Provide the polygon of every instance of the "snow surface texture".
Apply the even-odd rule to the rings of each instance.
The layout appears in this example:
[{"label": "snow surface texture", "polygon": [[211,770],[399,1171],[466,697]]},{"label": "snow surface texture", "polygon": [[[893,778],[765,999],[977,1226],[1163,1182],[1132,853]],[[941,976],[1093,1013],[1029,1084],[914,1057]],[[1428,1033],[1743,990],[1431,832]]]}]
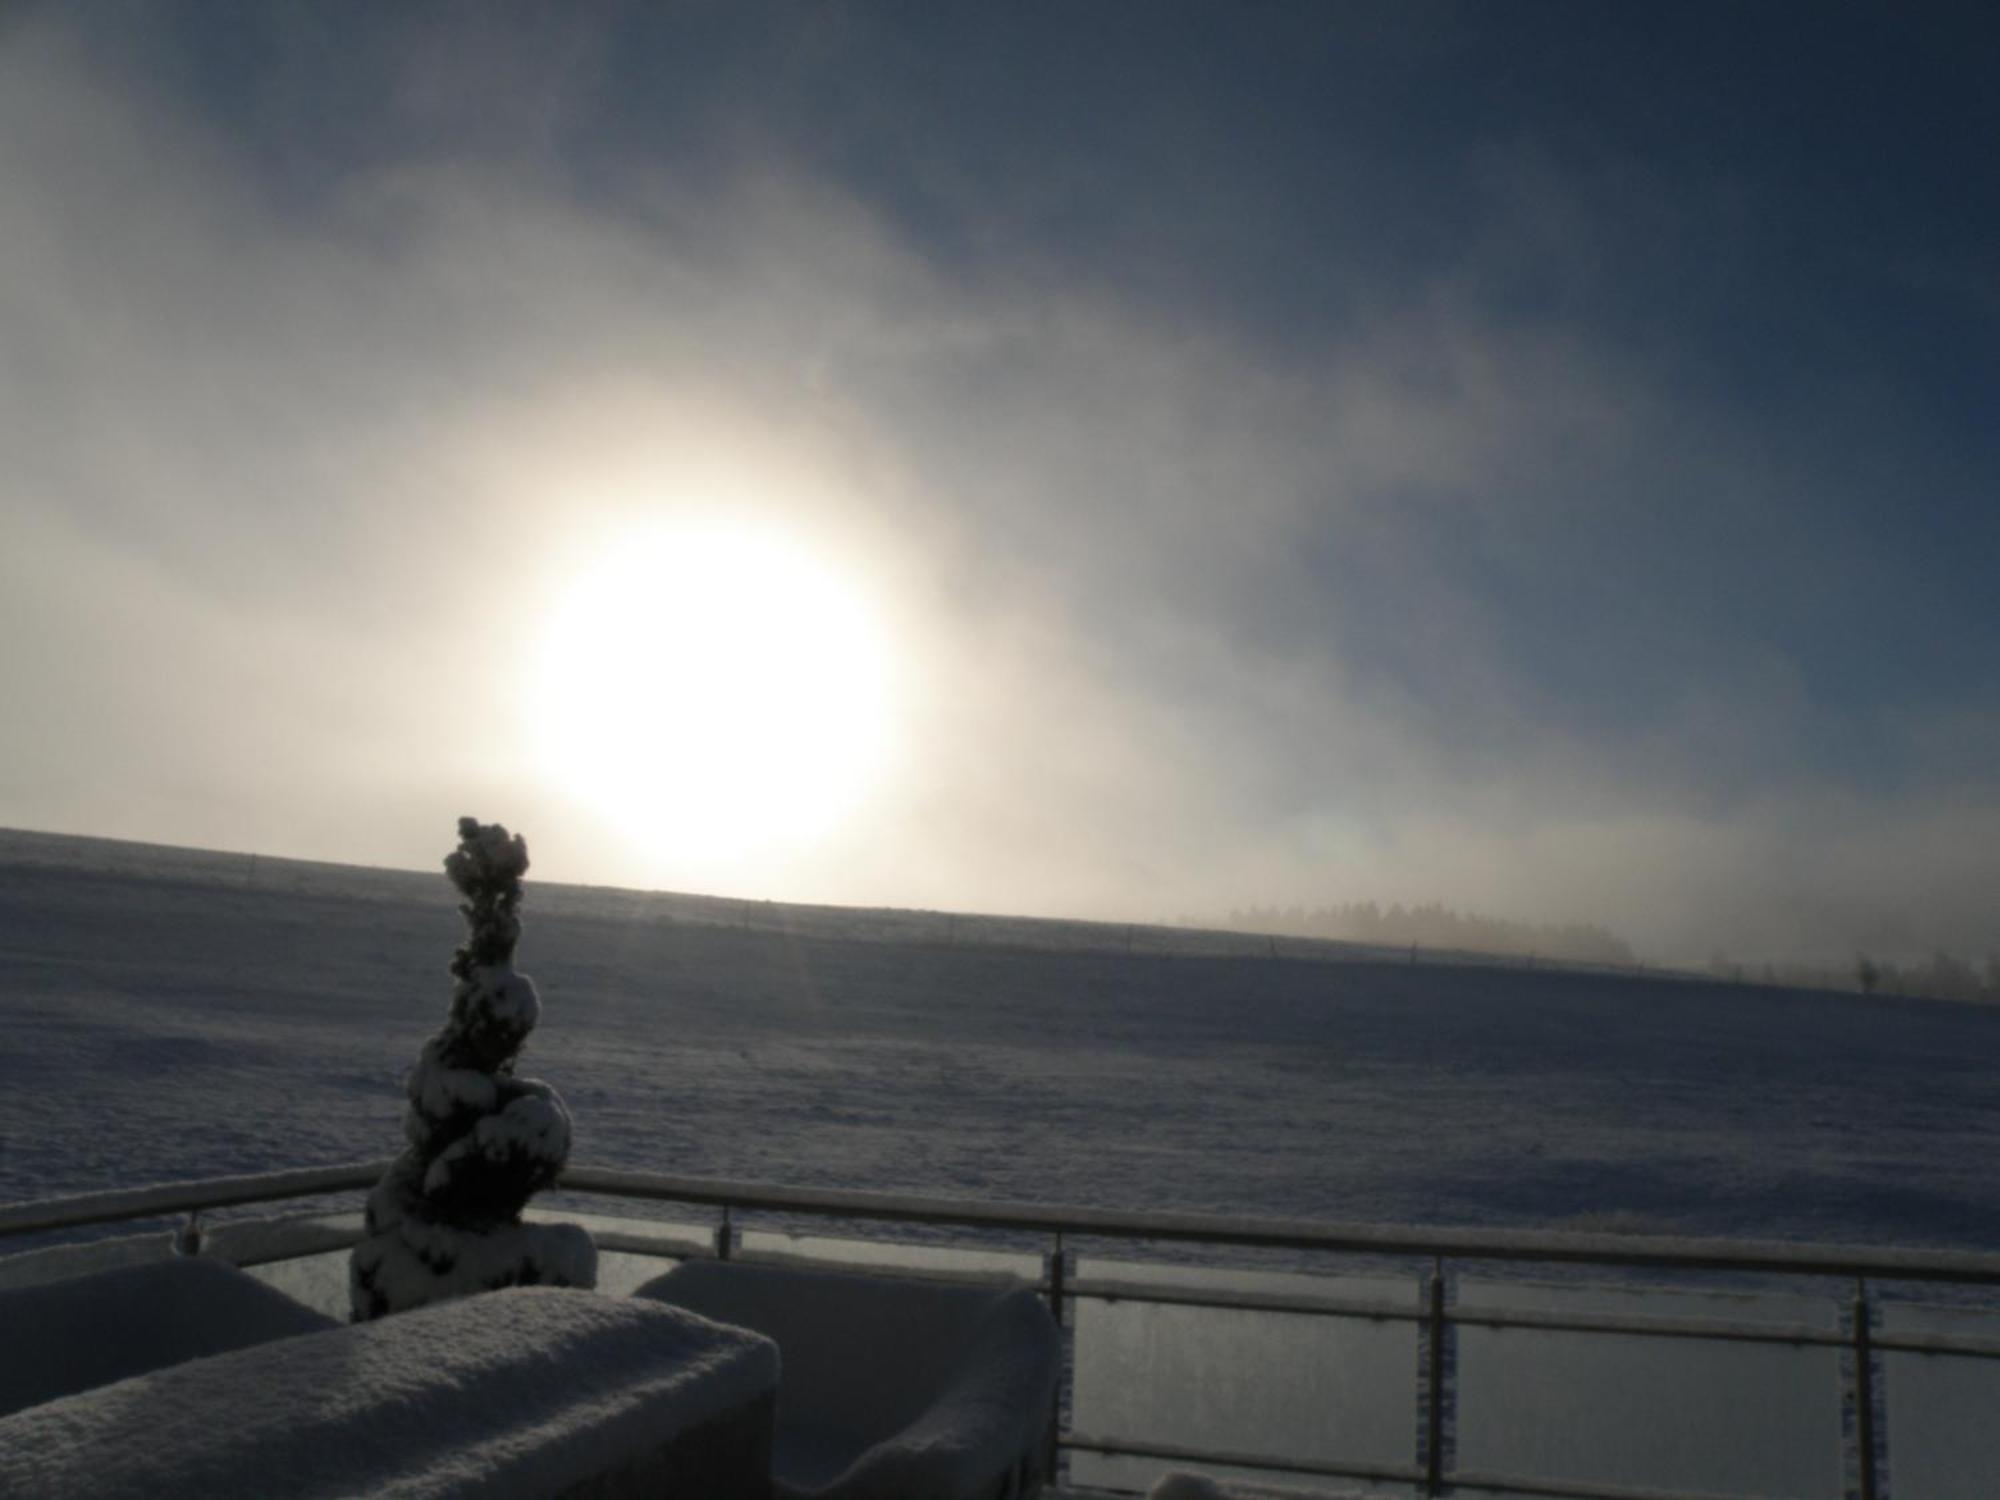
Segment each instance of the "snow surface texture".
[{"label": "snow surface texture", "polygon": [[547,1288],[524,1288],[220,1354],[38,1406],[0,1420],[0,1494],[12,1496],[244,1496],[282,1492],[304,1496],[553,1496],[608,1473],[639,1471],[664,1445],[760,1407],[776,1388],[778,1353],[767,1340],[666,1307]]},{"label": "snow surface texture", "polygon": [[528,1225],[519,1218],[529,1196],[553,1183],[568,1156],[571,1120],[556,1091],[540,1081],[513,1077],[514,1059],[539,1020],[539,1001],[532,981],[511,966],[520,935],[521,878],[529,864],[524,840],[500,826],[462,818],[459,847],[444,861],[447,875],[461,895],[468,934],[451,961],[454,990],[448,1022],[425,1046],[407,1081],[404,1132],[409,1144],[368,1198],[367,1237],[353,1251],[350,1280],[353,1316],[371,1318],[474,1292],[520,1285],[588,1287],[595,1283],[596,1255],[588,1233],[576,1225]]},{"label": "snow surface texture", "polygon": [[[1629,976],[1379,961],[1346,949],[1278,941],[1277,953],[1158,950],[1224,936],[1139,928],[1130,954],[1121,927],[806,907],[537,884],[533,891],[534,972],[562,1009],[533,1039],[540,1072],[559,1081],[577,1116],[576,1162],[794,1183],[1104,1205],[1436,1224],[1542,1226],[1989,1248],[2000,1246],[1998,1008]],[[449,890],[436,876],[0,832],[0,1200],[383,1157],[397,1127],[398,1087],[432,1022],[427,978],[458,925]]]},{"label": "snow surface texture", "polygon": [[1061,1357],[1059,1337],[1049,1312],[1034,1292],[731,1262],[689,1261],[639,1288],[634,1297],[663,1301],[773,1338],[783,1364],[772,1471],[781,1500],[876,1500],[885,1496],[975,1500],[1004,1492],[1009,1474],[1037,1474],[1044,1451]]},{"label": "snow surface texture", "polygon": [[229,1265],[196,1256],[170,1260],[0,1292],[0,1322],[6,1356],[0,1359],[0,1415],[192,1359],[338,1325]]}]

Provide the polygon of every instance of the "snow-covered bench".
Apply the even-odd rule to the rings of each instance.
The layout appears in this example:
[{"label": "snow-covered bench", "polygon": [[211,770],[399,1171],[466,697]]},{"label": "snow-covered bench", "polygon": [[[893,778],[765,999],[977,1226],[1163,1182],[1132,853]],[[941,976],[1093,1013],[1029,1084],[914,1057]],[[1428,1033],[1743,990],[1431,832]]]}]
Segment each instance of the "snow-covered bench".
[{"label": "snow-covered bench", "polygon": [[547,1288],[518,1288],[440,1304],[371,1323],[322,1329],[184,1362],[19,1410],[0,1420],[0,1495],[247,1496],[304,1491],[325,1495],[590,1497],[599,1500],[630,1495],[767,1496],[778,1353],[769,1340],[665,1306]]},{"label": "snow-covered bench", "polygon": [[0,1415],[181,1362],[339,1325],[231,1266],[202,1257],[180,1256],[32,1286],[0,1290]]},{"label": "snow-covered bench", "polygon": [[987,1500],[1035,1493],[1044,1461],[1060,1360],[1060,1337],[1046,1308],[1034,1292],[735,1262],[690,1261],[639,1288],[634,1297],[676,1304],[715,1321],[754,1330],[775,1340],[783,1360],[773,1464],[774,1493],[786,1500]]}]

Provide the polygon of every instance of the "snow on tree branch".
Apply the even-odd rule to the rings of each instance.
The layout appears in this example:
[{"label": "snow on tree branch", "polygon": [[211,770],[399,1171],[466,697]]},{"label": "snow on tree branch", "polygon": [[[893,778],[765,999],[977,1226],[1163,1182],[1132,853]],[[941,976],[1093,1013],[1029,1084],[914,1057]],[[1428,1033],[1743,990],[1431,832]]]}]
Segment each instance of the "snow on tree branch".
[{"label": "snow on tree branch", "polygon": [[518,912],[528,857],[524,840],[498,824],[484,825],[469,817],[459,819],[459,846],[445,861],[445,872],[460,893],[468,933],[449,963],[454,985],[448,1020],[426,1044],[408,1078],[404,1132],[409,1144],[368,1198],[365,1239],[355,1248],[349,1271],[352,1314],[359,1321],[476,1291],[529,1283],[587,1287],[595,1283],[596,1253],[587,1233],[576,1225],[525,1225],[519,1216],[529,1197],[554,1182],[568,1157],[572,1122],[558,1094],[544,1082],[514,1077],[515,1058],[539,1019],[540,1002],[532,981],[512,967],[521,929]]}]

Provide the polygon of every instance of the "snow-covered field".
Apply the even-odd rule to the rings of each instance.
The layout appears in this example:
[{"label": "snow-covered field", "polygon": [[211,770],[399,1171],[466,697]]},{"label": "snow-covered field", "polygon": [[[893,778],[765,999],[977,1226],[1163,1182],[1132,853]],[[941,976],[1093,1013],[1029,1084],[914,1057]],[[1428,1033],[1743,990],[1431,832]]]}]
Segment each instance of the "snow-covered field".
[{"label": "snow-covered field", "polygon": [[[2000,1248],[2000,1011],[1938,1003],[1594,974],[1222,953],[1223,940],[1061,924],[775,906],[550,886],[530,878],[521,958],[546,1006],[525,1069],[557,1085],[577,1120],[574,1162],[829,1185],[1334,1218],[1594,1227]],[[0,1201],[175,1178],[384,1157],[399,1146],[400,1081],[447,1004],[446,961],[461,928],[444,878],[0,832]]]}]

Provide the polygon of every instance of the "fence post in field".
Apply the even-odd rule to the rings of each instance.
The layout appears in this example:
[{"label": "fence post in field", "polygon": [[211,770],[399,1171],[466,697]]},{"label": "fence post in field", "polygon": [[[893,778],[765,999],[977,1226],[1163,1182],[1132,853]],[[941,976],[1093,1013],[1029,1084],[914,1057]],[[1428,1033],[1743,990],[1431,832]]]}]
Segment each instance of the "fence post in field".
[{"label": "fence post in field", "polygon": [[1056,1325],[1059,1351],[1057,1381],[1052,1403],[1045,1468],[1047,1483],[1053,1488],[1061,1483],[1062,1412],[1068,1362],[1061,1351],[1064,1339],[1066,1290],[1066,1253],[1062,1231],[1054,1231],[1052,1251],[1048,1258],[1048,1292],[1050,1309]]},{"label": "fence post in field", "polygon": [[1855,1410],[1855,1436],[1857,1460],[1857,1484],[1859,1500],[1877,1500],[1871,1310],[1867,1296],[1865,1279],[1857,1279],[1852,1310]]},{"label": "fence post in field", "polygon": [[1427,1317],[1425,1323],[1427,1366],[1425,1374],[1425,1495],[1433,1497],[1443,1495],[1445,1431],[1445,1402],[1446,1308],[1444,1259],[1435,1257],[1427,1288]]}]

